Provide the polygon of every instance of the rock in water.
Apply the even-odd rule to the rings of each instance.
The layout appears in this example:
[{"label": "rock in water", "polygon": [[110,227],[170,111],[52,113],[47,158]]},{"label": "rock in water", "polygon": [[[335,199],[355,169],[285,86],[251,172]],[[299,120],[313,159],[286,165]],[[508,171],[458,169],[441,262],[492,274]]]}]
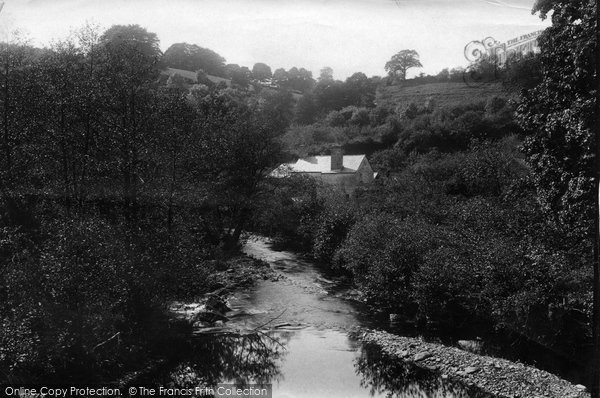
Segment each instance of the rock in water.
[{"label": "rock in water", "polygon": [[207,300],[206,303],[206,309],[211,312],[216,312],[220,314],[224,314],[232,310],[229,308],[223,299],[216,295],[210,295]]},{"label": "rock in water", "polygon": [[204,312],[200,312],[196,314],[195,319],[197,321],[213,324],[218,321],[224,321],[224,322],[228,321],[228,318],[221,314],[216,312],[206,311]]}]

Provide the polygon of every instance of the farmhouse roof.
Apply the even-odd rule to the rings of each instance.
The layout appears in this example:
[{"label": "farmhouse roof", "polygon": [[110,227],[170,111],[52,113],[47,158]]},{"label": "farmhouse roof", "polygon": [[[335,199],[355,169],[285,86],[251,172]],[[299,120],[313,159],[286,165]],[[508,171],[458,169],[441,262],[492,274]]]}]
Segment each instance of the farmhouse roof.
[{"label": "farmhouse roof", "polygon": [[331,156],[312,156],[299,159],[296,163],[292,163],[288,165],[291,172],[308,173],[353,173],[358,170],[365,156],[366,155],[343,155],[343,168],[340,170],[331,170]]}]

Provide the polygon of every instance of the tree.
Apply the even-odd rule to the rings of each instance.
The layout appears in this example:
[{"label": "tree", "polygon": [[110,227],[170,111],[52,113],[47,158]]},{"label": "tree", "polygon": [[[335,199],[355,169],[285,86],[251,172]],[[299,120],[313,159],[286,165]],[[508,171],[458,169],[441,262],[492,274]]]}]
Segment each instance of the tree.
[{"label": "tree", "polygon": [[187,83],[185,78],[182,76],[178,74],[174,74],[170,75],[166,83],[167,87],[174,88],[182,90],[187,89],[188,83]]},{"label": "tree", "polygon": [[251,72],[246,66],[241,67],[236,64],[229,64],[225,66],[225,72],[227,77],[231,79],[232,84],[234,84],[244,88],[248,86],[250,82]]},{"label": "tree", "polygon": [[400,80],[405,80],[408,69],[417,67],[418,68],[423,67],[419,59],[419,54],[414,50],[403,50],[392,56],[391,60],[386,63],[385,69],[389,74],[391,78],[396,78]]},{"label": "tree", "polygon": [[539,56],[535,54],[508,60],[503,76],[502,84],[507,90],[518,93],[522,90],[530,90],[540,84],[542,75],[541,77],[540,69],[541,69]]},{"label": "tree", "polygon": [[[525,92],[517,111],[520,123],[528,134],[524,147],[527,160],[533,171],[538,198],[549,221],[555,225],[574,246],[582,249],[581,258],[594,264],[593,337],[595,347],[591,366],[592,376],[592,394],[594,398],[600,397],[600,273],[598,231],[598,192],[600,176],[598,172],[600,157],[597,151],[598,137],[593,127],[597,126],[598,87],[596,63],[598,41],[597,32],[597,9],[595,0],[539,0],[534,8],[543,19],[552,12],[552,26],[546,29],[539,39],[541,48],[540,61],[542,76],[540,84],[533,89]],[[593,245],[594,259],[591,254]]]},{"label": "tree", "polygon": [[314,84],[314,80],[312,77],[312,72],[309,71],[303,68],[292,67],[287,73],[287,80],[285,83],[286,88],[303,92],[310,90]]},{"label": "tree", "polygon": [[450,77],[450,73],[448,68],[444,68],[443,70],[439,72],[437,76],[438,80],[443,81],[448,81]]},{"label": "tree", "polygon": [[323,67],[320,71],[320,74],[318,80],[319,83],[326,82],[332,82],[334,81],[333,74],[333,70],[331,67],[325,66],[327,67]]},{"label": "tree", "polygon": [[294,110],[295,102],[293,96],[289,91],[281,90],[266,89],[261,91],[258,97],[258,102],[255,107],[257,112],[259,112],[265,119],[269,121],[269,124],[274,131],[284,132],[291,122],[294,116]]},{"label": "tree", "polygon": [[196,80],[197,84],[205,85],[205,86],[209,87],[213,87],[215,84],[210,80],[208,76],[204,70],[200,69],[201,70],[196,71]]},{"label": "tree", "polygon": [[155,137],[152,133],[155,126],[154,122],[156,117],[153,87],[160,74],[159,61],[161,55],[158,37],[137,25],[115,25],[107,30],[100,38],[102,65],[99,74],[107,93],[105,98],[104,131],[107,135],[104,150],[107,169],[113,172],[117,169],[120,176],[116,179],[121,185],[123,203],[128,214],[132,215],[136,211],[141,187],[146,179],[141,173],[149,160],[147,147]]},{"label": "tree", "polygon": [[369,78],[362,72],[357,72],[346,79],[345,86],[347,92],[346,96],[349,104],[352,105],[368,107],[373,107],[375,98],[376,84],[373,84]]},{"label": "tree", "polygon": [[44,130],[36,131],[36,120],[45,108],[35,106],[40,99],[36,76],[37,69],[34,65],[35,50],[20,38],[16,37],[9,43],[0,43],[0,193],[1,207],[7,211],[10,224],[19,224],[25,220],[22,207],[23,189],[31,188],[32,180],[42,173],[39,159],[40,153],[29,150],[40,145],[38,133],[42,136]]},{"label": "tree", "polygon": [[219,76],[223,76],[224,73],[225,59],[217,53],[209,49],[201,47],[195,44],[181,43],[175,43],[166,50],[162,58],[163,66],[191,71],[204,70],[207,74]]},{"label": "tree", "polygon": [[198,174],[203,176],[199,183],[206,185],[210,200],[218,204],[220,213],[224,216],[227,227],[225,242],[227,247],[234,247],[248,222],[262,192],[263,182],[268,176],[269,172],[283,161],[281,144],[279,138],[286,126],[281,122],[286,116],[277,113],[286,112],[269,105],[270,100],[262,104],[258,102],[249,104],[239,92],[231,90],[224,92],[216,92],[201,99],[198,105],[199,116],[197,125],[198,147],[195,151],[197,155]]},{"label": "tree", "polygon": [[286,86],[289,78],[288,73],[283,68],[279,68],[274,71],[272,78],[273,84],[274,84],[282,88]]},{"label": "tree", "polygon": [[264,63],[255,63],[252,69],[252,74],[254,79],[258,80],[260,82],[264,82],[272,78],[272,72],[270,66]]},{"label": "tree", "polygon": [[305,125],[314,123],[316,119],[318,113],[318,109],[315,102],[314,96],[310,93],[305,93],[298,101],[295,111],[295,117],[294,119],[296,123]]}]

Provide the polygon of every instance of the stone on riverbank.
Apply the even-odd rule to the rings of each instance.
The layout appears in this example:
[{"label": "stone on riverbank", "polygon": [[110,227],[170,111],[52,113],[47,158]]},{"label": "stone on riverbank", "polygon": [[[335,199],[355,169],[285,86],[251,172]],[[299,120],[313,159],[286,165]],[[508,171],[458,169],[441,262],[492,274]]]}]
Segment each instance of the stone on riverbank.
[{"label": "stone on riverbank", "polygon": [[477,354],[481,354],[483,351],[483,342],[479,340],[459,340],[457,343],[460,348],[467,351]]},{"label": "stone on riverbank", "polygon": [[435,343],[430,343],[414,338],[393,335],[382,331],[366,331],[361,338],[364,342],[377,345],[386,353],[404,361],[408,361],[421,368],[435,371],[442,378],[449,378],[467,385],[473,385],[494,397],[503,398],[515,397],[524,398],[534,397],[557,398],[587,398],[591,397],[581,386],[572,384],[550,373],[528,366],[503,359],[480,355]]},{"label": "stone on riverbank", "polygon": [[428,358],[432,356],[433,355],[429,352],[425,351],[416,354],[413,359],[416,362],[421,361]]}]

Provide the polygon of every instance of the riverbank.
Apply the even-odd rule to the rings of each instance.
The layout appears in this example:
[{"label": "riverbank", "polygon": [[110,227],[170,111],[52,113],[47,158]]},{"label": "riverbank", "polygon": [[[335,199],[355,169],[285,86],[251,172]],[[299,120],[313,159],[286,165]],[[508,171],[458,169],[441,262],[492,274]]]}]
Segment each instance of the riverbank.
[{"label": "riverbank", "polygon": [[226,269],[211,274],[211,290],[200,295],[190,301],[177,301],[170,303],[168,308],[171,315],[177,320],[188,322],[192,325],[198,326],[199,323],[206,328],[210,328],[216,325],[220,326],[229,320],[226,314],[231,310],[226,303],[229,296],[239,290],[253,286],[257,281],[266,280],[277,281],[279,277],[267,262],[241,254],[236,257],[228,260]]},{"label": "riverbank", "polygon": [[363,333],[360,338],[364,343],[377,345],[386,353],[400,360],[437,373],[444,379],[449,378],[466,385],[476,387],[486,393],[499,398],[589,398],[590,396],[581,385],[574,385],[550,373],[528,366],[503,359],[474,354],[455,347],[450,347],[435,343],[429,343],[416,338],[412,338],[394,335],[386,332],[369,330]]},{"label": "riverbank", "polygon": [[168,304],[165,317],[166,328],[170,333],[168,345],[172,348],[158,358],[155,358],[143,368],[129,372],[117,380],[114,384],[121,388],[152,381],[154,376],[173,366],[179,360],[178,355],[187,349],[190,339],[198,328],[200,314],[213,314],[224,318],[220,320],[215,318],[212,322],[203,322],[205,330],[209,330],[215,323],[222,324],[226,317],[226,311],[206,307],[210,298],[218,298],[217,303],[225,304],[228,296],[241,289],[251,287],[259,280],[277,280],[277,273],[265,262],[242,254],[229,259],[220,266],[222,270],[211,273],[208,291],[198,291],[194,299],[183,301],[175,301]]}]

